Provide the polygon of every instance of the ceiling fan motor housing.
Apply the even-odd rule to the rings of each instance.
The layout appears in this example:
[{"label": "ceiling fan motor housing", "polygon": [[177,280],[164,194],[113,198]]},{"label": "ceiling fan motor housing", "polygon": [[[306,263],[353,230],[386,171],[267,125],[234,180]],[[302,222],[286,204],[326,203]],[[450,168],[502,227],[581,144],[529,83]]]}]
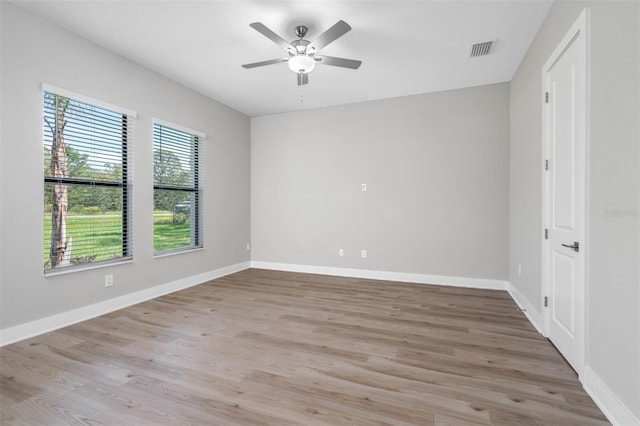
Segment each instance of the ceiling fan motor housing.
[{"label": "ceiling fan motor housing", "polygon": [[291,50],[289,52],[290,56],[293,56],[301,54],[306,54],[311,55],[315,53],[315,49],[312,48],[307,51],[307,47],[310,43],[309,41],[301,39],[297,40],[291,41],[291,45],[295,48],[295,51]]}]

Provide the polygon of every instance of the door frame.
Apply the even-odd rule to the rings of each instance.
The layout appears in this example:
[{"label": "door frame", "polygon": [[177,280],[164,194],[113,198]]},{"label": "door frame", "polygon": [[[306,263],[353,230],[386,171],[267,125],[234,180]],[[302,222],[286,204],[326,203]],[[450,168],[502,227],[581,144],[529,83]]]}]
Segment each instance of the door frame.
[{"label": "door frame", "polygon": [[588,311],[589,251],[589,228],[588,224],[589,184],[590,134],[589,130],[590,114],[590,71],[589,67],[590,59],[589,8],[585,8],[559,43],[542,67],[541,79],[542,85],[541,103],[542,121],[542,215],[541,306],[543,325],[542,330],[545,337],[549,337],[550,315],[550,309],[546,308],[544,302],[551,290],[551,284],[548,279],[549,267],[549,255],[550,247],[549,242],[545,237],[545,230],[550,228],[550,184],[549,173],[546,173],[546,160],[550,159],[549,150],[550,141],[549,124],[549,109],[546,102],[545,95],[549,90],[548,73],[567,48],[574,43],[579,43],[581,49],[584,53],[584,69],[585,73],[584,86],[584,114],[581,118],[584,134],[584,204],[583,208],[584,214],[581,232],[582,238],[580,249],[583,256],[583,271],[582,288],[578,288],[576,306],[578,353],[577,363],[574,367],[580,377],[587,362],[586,356],[588,319],[589,315]]}]

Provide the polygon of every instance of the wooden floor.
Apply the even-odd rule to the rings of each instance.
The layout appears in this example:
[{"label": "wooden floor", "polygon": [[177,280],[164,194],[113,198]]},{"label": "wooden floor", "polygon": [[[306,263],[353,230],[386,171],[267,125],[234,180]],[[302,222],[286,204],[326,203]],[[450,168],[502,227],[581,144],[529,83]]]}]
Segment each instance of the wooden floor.
[{"label": "wooden floor", "polygon": [[251,269],[0,349],[0,424],[5,425],[59,425],[68,424],[149,425],[199,424],[348,425],[356,424],[433,425],[507,424],[564,425],[609,424],[582,388],[576,376],[552,345],[536,332],[506,292],[408,284]]}]

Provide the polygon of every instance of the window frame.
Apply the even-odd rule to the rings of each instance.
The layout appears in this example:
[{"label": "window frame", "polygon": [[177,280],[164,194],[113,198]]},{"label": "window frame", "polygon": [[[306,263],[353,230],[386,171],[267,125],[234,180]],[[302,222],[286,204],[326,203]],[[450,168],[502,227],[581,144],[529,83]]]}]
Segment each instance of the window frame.
[{"label": "window frame", "polygon": [[[115,113],[120,115],[122,135],[121,148],[121,158],[122,178],[117,181],[111,181],[80,177],[57,177],[48,175],[46,170],[43,174],[43,182],[42,193],[46,194],[46,184],[61,184],[65,185],[106,188],[120,188],[122,192],[122,256],[115,258],[51,268],[43,268],[44,277],[103,267],[118,264],[131,262],[133,258],[132,202],[133,190],[131,182],[131,150],[133,121],[137,118],[137,112],[108,103],[58,87],[43,83],[41,87],[41,123],[44,123],[45,111],[47,107],[45,103],[45,93],[68,98],[73,101]],[[42,147],[46,146],[45,133],[43,128]],[[47,237],[43,231],[43,244]],[[42,249],[46,249],[46,244]]]}]

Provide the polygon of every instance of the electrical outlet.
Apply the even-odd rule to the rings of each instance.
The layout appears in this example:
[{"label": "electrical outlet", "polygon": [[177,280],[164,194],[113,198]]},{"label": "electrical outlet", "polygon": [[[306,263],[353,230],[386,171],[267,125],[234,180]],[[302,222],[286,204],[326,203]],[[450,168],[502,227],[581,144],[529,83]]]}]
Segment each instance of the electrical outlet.
[{"label": "electrical outlet", "polygon": [[344,251],[341,247],[338,252],[338,255],[342,257],[343,255],[344,257]]},{"label": "electrical outlet", "polygon": [[367,258],[367,250],[361,250],[361,257],[364,258],[362,259]]},{"label": "electrical outlet", "polygon": [[251,250],[251,244],[249,241],[246,245],[246,250],[249,251]]},{"label": "electrical outlet", "polygon": [[367,184],[365,183],[363,183],[361,187],[362,192],[366,192],[367,190]]},{"label": "electrical outlet", "polygon": [[113,276],[112,274],[109,274],[105,275],[104,283],[105,287],[112,287],[114,284]]},{"label": "electrical outlet", "polygon": [[518,264],[518,276],[521,276],[522,274],[522,268],[521,264]]}]

